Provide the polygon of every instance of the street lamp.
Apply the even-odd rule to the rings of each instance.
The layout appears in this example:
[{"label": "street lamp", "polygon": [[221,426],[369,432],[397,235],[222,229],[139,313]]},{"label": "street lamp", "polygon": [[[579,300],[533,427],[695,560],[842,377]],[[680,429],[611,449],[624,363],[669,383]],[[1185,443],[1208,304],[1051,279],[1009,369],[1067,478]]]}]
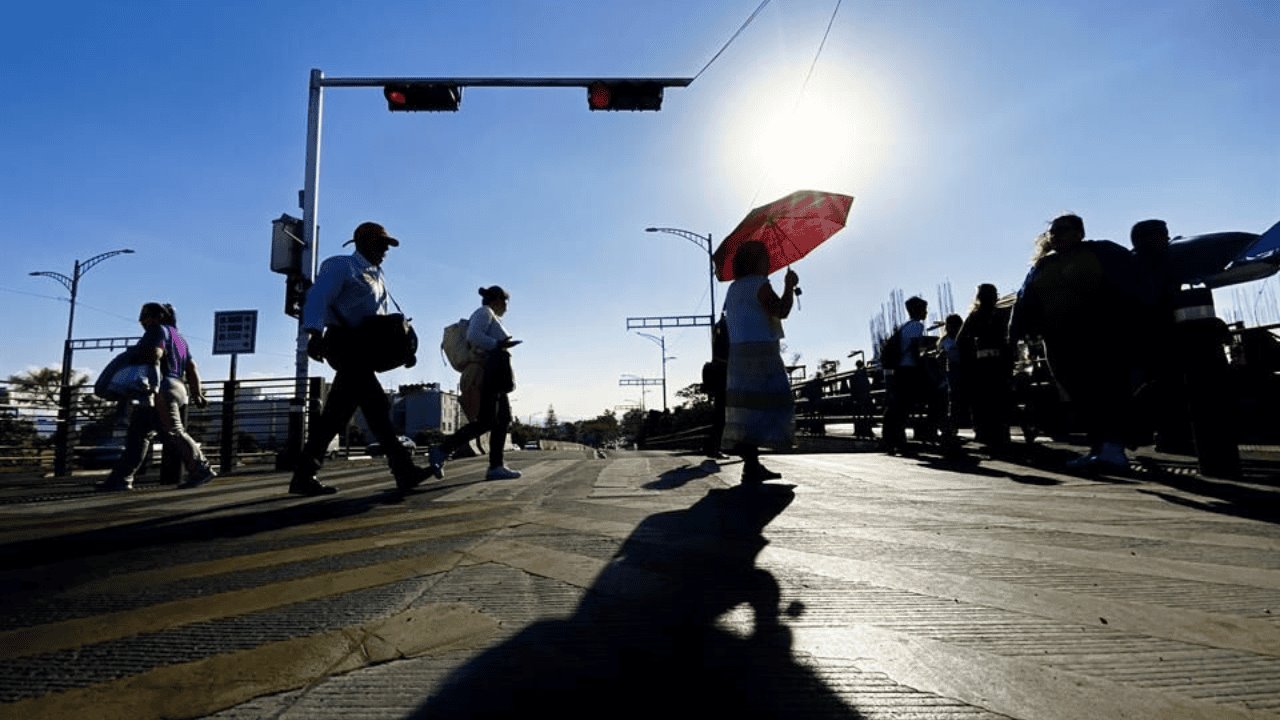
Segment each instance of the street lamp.
[{"label": "street lamp", "polygon": [[[710,307],[709,320],[713,327],[715,323],[715,310],[716,306],[714,289],[716,280],[714,259],[713,254],[712,236],[708,234],[704,236],[684,229],[664,227],[647,227],[644,232],[659,232],[674,235],[685,238],[702,249],[707,253],[709,265],[709,287]],[[714,329],[712,333],[714,338]]]},{"label": "street lamp", "polygon": [[659,345],[661,353],[662,375],[663,411],[667,412],[667,380],[666,365],[668,360],[676,359],[675,357],[666,355],[665,346],[665,336],[660,337],[645,333],[636,332],[636,334],[655,342]]},{"label": "street lamp", "polygon": [[54,473],[57,477],[67,473],[67,463],[71,397],[70,387],[72,356],[72,343],[75,309],[80,279],[90,269],[104,260],[117,255],[134,253],[133,249],[119,249],[99,254],[84,261],[76,260],[73,267],[73,272],[71,276],[51,271],[33,271],[28,275],[50,277],[64,286],[70,293],[70,307],[66,339],[63,348],[58,420],[55,438],[55,460]]}]

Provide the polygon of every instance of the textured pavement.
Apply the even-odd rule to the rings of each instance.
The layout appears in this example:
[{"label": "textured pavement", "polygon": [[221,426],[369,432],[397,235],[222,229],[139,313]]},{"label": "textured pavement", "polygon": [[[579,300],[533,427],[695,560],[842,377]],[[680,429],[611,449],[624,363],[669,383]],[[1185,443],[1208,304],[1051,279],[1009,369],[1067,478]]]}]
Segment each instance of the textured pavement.
[{"label": "textured pavement", "polygon": [[1204,479],[1183,468],[1139,466],[1123,477],[1076,477],[1055,472],[1058,457],[1035,453],[1012,461],[832,452],[767,456],[765,462],[785,478],[756,489],[737,486],[738,465],[700,466],[701,458],[658,452],[513,452],[518,481],[484,482],[482,458],[450,463],[446,479],[401,498],[383,466],[367,461],[335,462],[323,478],[343,491],[327,498],[292,498],[284,474],[233,475],[192,491],[150,485],[128,494],[93,494],[87,480],[0,481],[0,718],[263,718],[540,717],[999,718],[1280,718],[1280,535],[1277,479],[1264,469],[1236,482]]}]

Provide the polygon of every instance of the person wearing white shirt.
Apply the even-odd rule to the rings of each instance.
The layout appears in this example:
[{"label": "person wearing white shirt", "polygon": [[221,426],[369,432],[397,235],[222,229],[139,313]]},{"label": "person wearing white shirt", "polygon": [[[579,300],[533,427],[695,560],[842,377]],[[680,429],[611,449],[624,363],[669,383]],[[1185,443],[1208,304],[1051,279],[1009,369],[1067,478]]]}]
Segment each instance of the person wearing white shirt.
[{"label": "person wearing white shirt", "polygon": [[936,340],[925,333],[924,321],[927,317],[928,301],[915,295],[903,303],[910,319],[899,329],[900,343],[900,359],[892,374],[886,376],[886,394],[882,431],[882,447],[888,453],[909,452],[906,442],[906,423],[908,415],[914,407],[923,402],[927,403],[930,418],[936,420],[939,409],[935,400],[937,393],[931,391],[928,374],[921,357],[922,346],[929,340]]},{"label": "person wearing white shirt", "polygon": [[767,247],[759,241],[747,241],[739,247],[731,260],[735,279],[726,292],[724,311],[728,326],[729,350],[727,369],[725,424],[722,442],[724,449],[743,458],[742,485],[757,485],[766,480],[781,478],[780,474],[765,467],[758,459],[761,446],[782,449],[791,447],[794,437],[794,400],[788,375],[780,354],[780,340],[784,336],[782,320],[790,316],[799,276],[790,269],[784,274],[782,295],[775,292],[768,280],[770,257]]},{"label": "person wearing white shirt", "polygon": [[481,372],[464,372],[462,392],[464,409],[474,408],[474,415],[468,411],[470,422],[445,439],[440,446],[431,448],[429,455],[430,469],[437,479],[442,479],[444,463],[462,446],[488,432],[489,462],[486,480],[516,479],[522,474],[505,466],[504,449],[512,416],[508,394],[514,389],[510,349],[521,341],[513,339],[501,321],[507,310],[510,295],[497,285],[478,289],[483,302],[468,320],[467,339],[478,359]]},{"label": "person wearing white shirt", "polygon": [[349,422],[357,407],[361,409],[372,433],[386,451],[387,460],[399,490],[407,491],[431,477],[430,469],[416,466],[408,449],[403,446],[390,418],[390,403],[372,368],[362,360],[359,344],[351,340],[353,330],[369,317],[387,313],[387,294],[381,266],[389,248],[398,246],[400,242],[377,223],[367,222],[357,227],[350,241],[357,249],[351,255],[330,257],[322,263],[315,282],[308,291],[303,307],[302,324],[308,336],[307,354],[318,363],[327,358],[336,372],[319,418],[314,421],[300,457],[296,461],[289,489],[290,493],[309,496],[334,494],[337,489],[319,482],[317,475],[332,440]]}]

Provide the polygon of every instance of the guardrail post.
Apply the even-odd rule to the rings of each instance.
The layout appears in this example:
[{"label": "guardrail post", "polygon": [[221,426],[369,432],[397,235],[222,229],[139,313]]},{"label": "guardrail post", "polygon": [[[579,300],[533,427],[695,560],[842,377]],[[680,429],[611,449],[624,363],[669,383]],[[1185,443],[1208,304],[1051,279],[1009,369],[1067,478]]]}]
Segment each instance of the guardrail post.
[{"label": "guardrail post", "polygon": [[238,384],[237,380],[225,380],[223,386],[220,438],[220,473],[227,474],[233,470],[236,460],[235,423],[235,410]]}]

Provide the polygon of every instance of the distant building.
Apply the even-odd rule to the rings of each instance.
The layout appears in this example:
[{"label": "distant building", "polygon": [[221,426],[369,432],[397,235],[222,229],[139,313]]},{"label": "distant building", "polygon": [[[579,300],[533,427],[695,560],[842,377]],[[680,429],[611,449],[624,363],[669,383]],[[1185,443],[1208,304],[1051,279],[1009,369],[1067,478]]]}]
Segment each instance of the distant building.
[{"label": "distant building", "polygon": [[403,434],[410,437],[421,431],[438,431],[446,435],[456,432],[465,423],[457,393],[442,390],[437,382],[424,384],[402,385],[392,399],[392,423]]}]

